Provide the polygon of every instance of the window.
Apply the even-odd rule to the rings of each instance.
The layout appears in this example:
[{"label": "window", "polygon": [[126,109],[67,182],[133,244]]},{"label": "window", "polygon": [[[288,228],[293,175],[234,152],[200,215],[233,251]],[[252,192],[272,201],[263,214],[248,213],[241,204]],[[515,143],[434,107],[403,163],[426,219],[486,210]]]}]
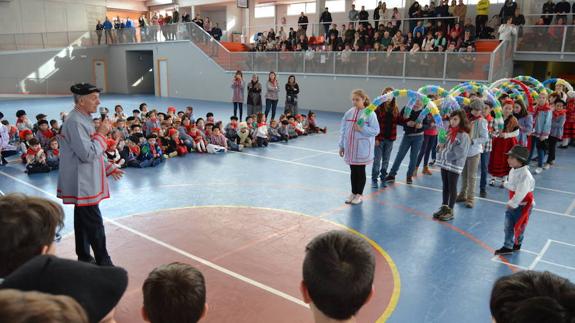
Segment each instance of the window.
[{"label": "window", "polygon": [[[362,6],[365,6],[365,10],[370,10],[374,9],[377,5],[378,0],[356,0],[353,2],[355,5],[355,7],[357,11],[360,11]],[[389,4],[387,4],[388,9],[393,7]],[[348,10],[349,10],[352,8],[350,7]],[[386,3],[388,2],[387,0]]]},{"label": "window", "polygon": [[300,15],[301,11],[307,14],[315,14],[316,10],[316,3],[314,2],[308,2],[306,3],[301,3],[289,4],[287,8],[287,15],[290,16],[295,16]]},{"label": "window", "polygon": [[268,5],[264,6],[257,6],[255,7],[254,16],[256,18],[266,18],[275,17],[275,5]]},{"label": "window", "polygon": [[328,7],[331,13],[346,12],[345,1],[346,0],[326,0],[325,3],[325,7]]},{"label": "window", "polygon": [[[405,2],[407,1],[399,0],[387,0],[389,1],[384,1],[386,2],[386,6],[388,9],[392,9],[396,7],[399,9],[404,8],[405,6]],[[421,3],[420,4],[421,6]],[[366,8],[367,10],[367,7]]]}]

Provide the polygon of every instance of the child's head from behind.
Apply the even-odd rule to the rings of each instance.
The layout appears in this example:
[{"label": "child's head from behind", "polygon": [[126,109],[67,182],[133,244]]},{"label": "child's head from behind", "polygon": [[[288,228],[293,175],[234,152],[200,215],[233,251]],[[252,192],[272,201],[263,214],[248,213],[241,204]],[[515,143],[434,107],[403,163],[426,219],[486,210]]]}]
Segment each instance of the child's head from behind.
[{"label": "child's head from behind", "polygon": [[261,123],[265,122],[265,115],[261,112],[260,111],[257,115],[257,123]]},{"label": "child's head from behind", "polygon": [[142,312],[145,321],[153,323],[192,322],[197,322],[207,314],[208,307],[206,303],[206,291],[205,280],[201,272],[189,265],[181,263],[172,263],[167,265],[163,265],[156,268],[149,274],[142,287],[144,299],[144,305]]},{"label": "child's head from behind", "polygon": [[492,290],[490,302],[491,315],[496,323],[516,323],[529,322],[552,323],[565,323],[572,322],[575,318],[575,285],[566,279],[549,272],[522,271],[511,275],[503,277],[496,281]]},{"label": "child's head from behind", "polygon": [[307,246],[305,258],[303,264],[303,280],[301,284],[301,291],[305,302],[311,304],[312,311],[334,320],[347,320],[354,316],[364,304],[368,302],[373,294],[373,284],[375,269],[375,258],[369,243],[360,237],[345,231],[331,231],[315,237]]}]

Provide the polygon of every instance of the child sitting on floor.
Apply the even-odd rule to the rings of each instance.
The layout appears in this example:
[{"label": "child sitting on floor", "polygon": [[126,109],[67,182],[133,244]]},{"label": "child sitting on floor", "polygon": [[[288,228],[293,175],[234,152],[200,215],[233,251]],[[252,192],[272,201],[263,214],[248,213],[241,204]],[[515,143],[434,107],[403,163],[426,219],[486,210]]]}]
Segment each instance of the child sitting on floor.
[{"label": "child sitting on floor", "polygon": [[152,134],[147,137],[145,142],[140,146],[140,152],[139,159],[141,168],[148,167],[154,167],[158,165],[163,161],[163,157],[162,152],[157,143],[157,135]]},{"label": "child sitting on floor", "polygon": [[21,141],[20,144],[21,159],[23,163],[27,163],[26,155],[29,147],[30,147],[30,140],[35,139],[32,130],[28,129],[23,129],[25,130],[20,131],[19,136]]},{"label": "child sitting on floor", "polygon": [[32,124],[29,120],[25,111],[23,110],[18,110],[16,113],[17,120],[16,122],[16,126],[18,130],[18,131],[22,131],[26,129],[32,130],[33,129],[33,125]]},{"label": "child sitting on floor", "polygon": [[50,171],[50,168],[47,164],[46,155],[39,142],[36,138],[32,138],[29,142],[29,146],[27,150],[26,157],[26,173],[30,174],[39,173],[45,173]]},{"label": "child sitting on floor", "polygon": [[256,132],[256,142],[258,147],[267,147],[268,145],[268,128],[266,122],[265,115],[262,113],[260,111],[257,115],[257,120],[258,124]]},{"label": "child sitting on floor", "polygon": [[[292,124],[295,128],[295,130],[299,136],[303,135],[306,136],[307,134],[304,127],[303,123],[303,119],[301,115],[299,114],[298,113],[295,117],[295,122],[292,123]],[[291,116],[290,119],[291,121]]]},{"label": "child sitting on floor", "polygon": [[55,170],[59,168],[59,157],[60,159],[59,150],[59,144],[56,138],[52,138],[50,141],[49,145],[49,149],[47,152],[47,165],[53,170]]},{"label": "child sitting on floor", "polygon": [[284,141],[287,143],[290,138],[290,127],[289,122],[288,120],[284,118],[281,122],[281,125],[278,130]]},{"label": "child sitting on floor", "polygon": [[276,120],[272,120],[269,127],[268,128],[268,134],[270,142],[276,142],[283,141],[287,142],[288,138],[287,134],[284,135],[280,134],[280,128],[278,123]]},{"label": "child sitting on floor", "polygon": [[309,111],[308,116],[308,120],[309,128],[308,132],[311,133],[327,133],[327,127],[321,128],[317,125],[317,118],[315,113],[311,111]]},{"label": "child sitting on floor", "polygon": [[226,152],[228,148],[227,142],[227,138],[222,134],[220,128],[216,127],[211,127],[208,132],[208,125],[206,125],[206,135],[209,131],[209,140],[210,144],[208,148],[208,152]]},{"label": "child sitting on floor", "polygon": [[166,145],[167,149],[165,153],[170,157],[180,156],[184,156],[189,152],[187,147],[184,142],[180,138],[179,131],[173,128],[168,130],[168,133]]},{"label": "child sitting on floor", "polygon": [[238,117],[236,116],[231,116],[230,119],[230,123],[228,123],[225,127],[225,135],[230,141],[237,142],[238,138],[237,131],[238,133]]},{"label": "child sitting on floor", "polygon": [[52,119],[51,121],[50,119],[50,125],[51,131],[52,131],[54,135],[56,135],[60,133],[60,127],[57,120]]},{"label": "child sitting on floor", "polygon": [[47,120],[40,120],[38,123],[38,130],[36,133],[36,137],[40,143],[42,149],[46,150],[49,148],[49,144],[50,140],[54,137],[54,133],[49,129],[49,124]]},{"label": "child sitting on floor", "polygon": [[289,125],[288,129],[289,139],[293,139],[297,138],[300,134],[297,129],[297,122],[294,116],[289,116],[288,121],[289,121]]},{"label": "child sitting on floor", "polygon": [[243,146],[244,147],[248,147],[248,148],[252,146],[252,141],[249,128],[246,122],[241,122],[239,125],[238,137],[239,139],[239,144]]},{"label": "child sitting on floor", "polygon": [[206,115],[206,123],[210,123],[215,124],[215,120],[214,115],[212,112],[208,112]]},{"label": "child sitting on floor", "polygon": [[121,156],[117,148],[117,142],[113,139],[108,139],[107,141],[107,145],[106,156],[109,162],[114,164],[120,168],[126,167],[125,166],[125,161]]},{"label": "child sitting on floor", "polygon": [[195,148],[197,152],[202,153],[207,152],[206,148],[207,146],[206,142],[201,131],[197,128],[196,124],[192,123],[188,132],[188,135],[193,138],[195,144]]},{"label": "child sitting on floor", "polygon": [[525,229],[534,204],[534,198],[533,191],[535,186],[535,182],[528,167],[529,150],[525,147],[520,145],[515,145],[507,154],[507,162],[511,168],[508,179],[503,185],[509,190],[509,200],[507,203],[505,226],[505,238],[503,247],[495,251],[495,255],[509,254],[521,249],[521,246],[524,236]]}]

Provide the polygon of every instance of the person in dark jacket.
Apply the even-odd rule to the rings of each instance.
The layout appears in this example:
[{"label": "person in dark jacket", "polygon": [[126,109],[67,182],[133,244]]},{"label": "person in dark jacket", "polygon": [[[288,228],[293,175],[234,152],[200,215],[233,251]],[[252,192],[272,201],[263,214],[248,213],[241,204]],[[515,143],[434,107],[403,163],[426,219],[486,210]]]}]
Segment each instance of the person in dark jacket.
[{"label": "person in dark jacket", "polygon": [[218,23],[215,23],[215,25],[211,30],[211,34],[215,40],[220,41],[223,34],[221,29],[220,28]]},{"label": "person in dark jacket", "polygon": [[[372,188],[378,188],[378,178],[381,178],[381,187],[386,187],[385,177],[387,176],[387,170],[393,146],[397,136],[397,124],[399,117],[399,111],[394,97],[391,101],[383,103],[375,110],[380,128],[380,132],[375,139],[374,163],[373,161],[371,180],[372,178]],[[393,88],[387,88],[382,92],[385,94],[393,91]]]},{"label": "person in dark jacket", "polygon": [[284,114],[294,116],[298,113],[298,102],[299,86],[297,83],[294,75],[291,75],[288,77],[288,81],[285,86],[286,92],[286,101],[285,105]]},{"label": "person in dark jacket", "polygon": [[555,5],[555,13],[557,14],[556,19],[557,25],[561,17],[567,24],[567,16],[571,11],[571,7],[570,3],[566,0],[562,0]]},{"label": "person in dark jacket", "polygon": [[362,5],[361,10],[358,15],[360,22],[364,27],[366,29],[369,22],[369,13],[365,10],[365,6],[363,6]]},{"label": "person in dark jacket", "polygon": [[328,7],[326,7],[320,18],[320,23],[322,23],[325,31],[325,36],[327,41],[329,34],[329,28],[333,20],[332,19],[331,13],[329,12]]},{"label": "person in dark jacket", "polygon": [[506,0],[506,1],[500,12],[500,18],[502,23],[506,21],[508,17],[513,17],[517,8],[517,3],[512,0]]},{"label": "person in dark jacket", "polygon": [[544,15],[542,17],[546,25],[550,25],[553,19],[553,16],[544,14],[553,14],[555,13],[555,5],[553,1],[554,0],[548,0],[548,1],[544,3],[542,8],[542,12]]},{"label": "person in dark jacket", "polygon": [[303,29],[306,33],[309,21],[307,16],[305,16],[304,12],[301,12],[301,14],[299,18],[298,19],[298,25],[300,25]]},{"label": "person in dark jacket", "polygon": [[101,43],[102,34],[104,29],[104,25],[102,24],[100,20],[98,20],[97,23],[96,28],[96,32],[98,41],[98,45],[102,44]]}]

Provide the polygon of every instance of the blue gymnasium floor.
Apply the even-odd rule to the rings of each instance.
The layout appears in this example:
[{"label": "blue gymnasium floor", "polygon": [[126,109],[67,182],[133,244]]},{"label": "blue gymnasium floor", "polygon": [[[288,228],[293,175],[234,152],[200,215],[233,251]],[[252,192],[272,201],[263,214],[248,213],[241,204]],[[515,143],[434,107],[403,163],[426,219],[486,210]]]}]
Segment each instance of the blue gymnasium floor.
[{"label": "blue gymnasium floor", "polygon": [[[192,154],[185,157],[172,159],[154,169],[128,169],[123,180],[111,183],[112,198],[100,204],[103,214],[111,218],[178,207],[212,205],[238,205],[288,210],[323,218],[352,228],[371,238],[390,255],[398,269],[401,285],[398,304],[388,322],[461,322],[463,318],[469,323],[490,321],[488,302],[492,284],[499,277],[521,269],[548,270],[575,281],[575,153],[575,148],[558,151],[557,166],[536,176],[536,207],[528,226],[522,252],[508,257],[509,265],[492,256],[492,251],[502,245],[504,213],[507,191],[488,186],[488,199],[477,199],[474,210],[456,206],[456,219],[447,224],[432,221],[431,215],[441,204],[441,182],[437,171],[431,176],[418,176],[412,186],[404,185],[407,158],[398,175],[398,183],[380,191],[370,188],[369,179],[364,193],[369,198],[360,206],[344,206],[343,201],[350,191],[348,168],[337,154],[338,131],[341,114],[318,112],[319,124],[328,126],[328,134],[303,137],[286,144],[273,144],[266,149],[248,149],[243,152],[220,155]],[[150,96],[103,95],[101,105],[111,108],[120,103],[128,114],[141,102],[147,102],[149,107],[164,111],[172,104],[180,110],[191,103],[196,118],[213,111],[217,120],[228,121],[232,104],[179,99],[162,99]],[[0,190],[5,193],[18,192],[53,198],[56,192],[57,172],[27,177],[21,164],[12,163],[0,169]],[[45,113],[52,119],[58,119],[59,112],[72,109],[72,98],[50,98],[46,99],[10,100],[0,101],[0,109],[12,123],[17,109],[25,109],[32,120],[37,113]],[[66,207],[66,234],[72,231],[72,207]]]}]

